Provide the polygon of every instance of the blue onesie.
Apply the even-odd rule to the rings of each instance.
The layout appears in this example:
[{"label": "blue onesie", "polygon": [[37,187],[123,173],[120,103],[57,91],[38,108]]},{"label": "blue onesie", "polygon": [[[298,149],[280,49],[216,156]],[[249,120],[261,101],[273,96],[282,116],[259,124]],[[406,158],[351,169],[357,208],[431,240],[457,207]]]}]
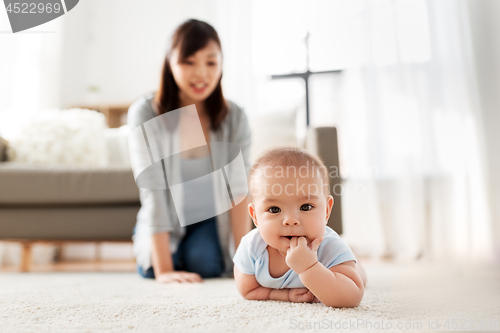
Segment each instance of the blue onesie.
[{"label": "blue onesie", "polygon": [[[261,286],[274,289],[293,288],[305,288],[297,273],[290,269],[282,276],[278,278],[273,278],[269,272],[269,257],[267,249],[267,245],[256,228],[243,237],[233,259],[234,263],[240,272],[250,275],[255,275],[257,281]],[[334,230],[326,226],[325,231],[324,238],[318,249],[318,261],[328,268],[352,260],[357,261],[352,251],[349,247]]]}]

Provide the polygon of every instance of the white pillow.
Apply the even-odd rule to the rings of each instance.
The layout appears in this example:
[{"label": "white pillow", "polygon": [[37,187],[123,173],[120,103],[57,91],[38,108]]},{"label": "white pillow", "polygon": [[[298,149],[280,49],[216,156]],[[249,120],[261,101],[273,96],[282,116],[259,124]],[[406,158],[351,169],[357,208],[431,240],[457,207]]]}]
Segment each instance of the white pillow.
[{"label": "white pillow", "polygon": [[129,155],[128,144],[128,135],[130,130],[128,125],[124,125],[119,128],[109,128],[105,130],[105,133],[107,145],[108,163],[111,165],[116,165],[131,166]]},{"label": "white pillow", "polygon": [[80,109],[70,109],[68,110],[43,111],[24,120],[19,125],[16,137],[11,138],[7,153],[9,161],[40,164],[55,165],[94,166],[106,166],[107,158],[106,144],[104,131],[107,127],[104,114],[95,111]]},{"label": "white pillow", "polygon": [[296,119],[297,113],[295,108],[293,110],[274,112],[263,115],[253,117],[249,115],[249,119],[252,135],[252,141],[250,157],[252,163],[265,151],[276,146],[297,146],[296,129]]}]

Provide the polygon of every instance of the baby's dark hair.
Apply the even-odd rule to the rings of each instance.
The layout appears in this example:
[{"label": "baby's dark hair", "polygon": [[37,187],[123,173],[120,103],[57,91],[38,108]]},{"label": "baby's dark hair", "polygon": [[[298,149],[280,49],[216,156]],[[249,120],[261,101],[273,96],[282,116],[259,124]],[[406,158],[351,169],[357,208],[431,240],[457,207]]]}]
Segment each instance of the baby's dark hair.
[{"label": "baby's dark hair", "polygon": [[[325,195],[330,195],[329,176],[327,168],[320,158],[298,147],[284,146],[270,149],[261,154],[252,167],[249,174],[248,183],[251,189],[252,181],[258,171],[264,168],[280,168],[279,172],[281,173],[285,172],[289,175],[289,170],[291,167],[295,177],[301,173],[297,173],[297,168],[306,167],[309,173],[312,169],[312,172],[321,178]],[[250,189],[250,196],[252,193]]]}]

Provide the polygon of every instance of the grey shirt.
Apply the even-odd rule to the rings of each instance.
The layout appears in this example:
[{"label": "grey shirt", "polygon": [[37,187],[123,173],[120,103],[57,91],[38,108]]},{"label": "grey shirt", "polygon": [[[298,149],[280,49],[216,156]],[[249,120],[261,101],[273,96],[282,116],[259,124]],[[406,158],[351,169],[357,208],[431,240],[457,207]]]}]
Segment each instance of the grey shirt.
[{"label": "grey shirt", "polygon": [[[216,205],[213,193],[213,180],[209,177],[201,177],[197,187],[187,186],[184,191],[184,202],[187,203],[191,202],[195,204],[185,204],[183,212],[187,221],[203,221],[205,216],[215,216],[215,209]],[[208,154],[207,156],[200,158],[181,159],[182,176],[183,180],[190,180],[197,177],[199,174],[207,175],[212,172],[210,156]]]},{"label": "grey shirt", "polygon": [[[181,227],[178,214],[183,214],[184,208],[177,212],[172,199],[167,190],[159,189],[148,189],[140,188],[141,207],[137,216],[137,221],[133,240],[134,244],[133,251],[138,265],[145,269],[151,267],[151,236],[156,233],[169,232],[170,236],[170,249],[172,253],[176,252],[180,242],[185,233],[185,228]],[[229,113],[217,131],[210,131],[209,142],[230,142],[239,146],[241,150],[247,175],[250,169],[249,152],[251,137],[247,116],[242,109],[233,102],[227,101],[229,108]],[[233,265],[232,258],[235,251],[230,222],[230,213],[226,211],[216,217],[219,240],[224,258],[225,268],[227,275],[231,274]],[[132,130],[157,116],[151,104],[154,94],[150,94],[140,98],[130,106],[128,113],[128,124]],[[222,151],[222,156],[217,157],[221,164],[231,163],[229,151],[226,157]],[[169,146],[173,151],[177,149],[178,141],[174,138]],[[173,172],[180,175],[182,166],[178,165],[173,165]],[[222,193],[228,189],[217,188],[216,192]],[[215,165],[214,168],[221,168],[225,165]]]}]

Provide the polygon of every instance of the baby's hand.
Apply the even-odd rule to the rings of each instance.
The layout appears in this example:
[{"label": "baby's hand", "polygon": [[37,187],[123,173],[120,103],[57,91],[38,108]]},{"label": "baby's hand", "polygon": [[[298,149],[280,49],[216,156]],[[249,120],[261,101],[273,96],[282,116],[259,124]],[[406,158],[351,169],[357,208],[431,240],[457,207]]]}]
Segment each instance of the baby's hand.
[{"label": "baby's hand", "polygon": [[286,264],[294,271],[298,274],[300,274],[306,270],[314,265],[318,261],[317,256],[317,249],[324,238],[318,238],[312,241],[311,245],[307,247],[307,241],[305,237],[292,237],[290,243],[290,247],[287,251],[286,259]]},{"label": "baby's hand", "polygon": [[300,303],[304,302],[309,303],[313,301],[315,297],[313,293],[306,288],[292,288],[294,289],[289,289],[289,293],[288,296],[290,301]]}]

